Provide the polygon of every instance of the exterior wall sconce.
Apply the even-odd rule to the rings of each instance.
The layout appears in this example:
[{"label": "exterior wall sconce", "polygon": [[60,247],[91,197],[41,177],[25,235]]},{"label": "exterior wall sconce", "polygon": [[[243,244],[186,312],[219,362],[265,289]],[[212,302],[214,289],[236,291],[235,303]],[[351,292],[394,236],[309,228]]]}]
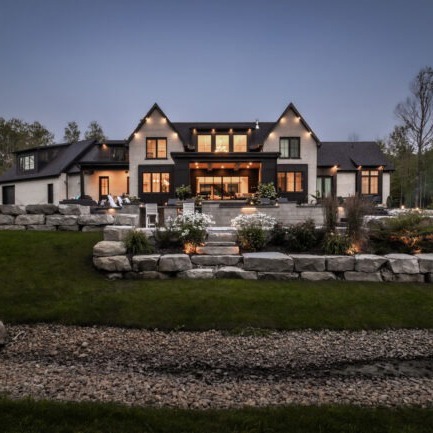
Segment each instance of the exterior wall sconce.
[{"label": "exterior wall sconce", "polygon": [[260,129],[259,122],[259,121],[257,118],[256,121],[255,129],[258,130]]}]

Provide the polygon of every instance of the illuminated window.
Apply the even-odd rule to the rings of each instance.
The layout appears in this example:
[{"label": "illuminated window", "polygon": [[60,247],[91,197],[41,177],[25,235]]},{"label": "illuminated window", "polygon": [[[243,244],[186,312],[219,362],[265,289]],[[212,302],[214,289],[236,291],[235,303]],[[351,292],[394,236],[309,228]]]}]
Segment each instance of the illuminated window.
[{"label": "illuminated window", "polygon": [[224,152],[229,152],[229,135],[217,135],[216,138],[215,152],[220,153]]},{"label": "illuminated window", "polygon": [[99,195],[101,196],[105,196],[109,194],[109,177],[107,176],[100,176],[99,179]]},{"label": "illuminated window", "polygon": [[362,170],[361,175],[361,193],[367,195],[379,194],[379,170]]},{"label": "illuminated window", "polygon": [[197,140],[197,151],[200,152],[211,152],[212,150],[212,146],[211,144],[212,140],[212,136],[210,135],[198,135]]},{"label": "illuminated window", "polygon": [[167,138],[148,138],[146,141],[146,159],[167,159]]},{"label": "illuminated window", "polygon": [[20,171],[30,171],[35,169],[35,159],[33,153],[32,155],[28,155],[22,156],[19,157],[19,167]]},{"label": "illuminated window", "polygon": [[281,137],[280,140],[280,158],[291,159],[300,159],[300,137]]},{"label": "illuminated window", "polygon": [[245,135],[234,135],[233,138],[233,151],[236,152],[246,152],[247,150],[247,136]]},{"label": "illuminated window", "polygon": [[278,182],[278,190],[282,192],[303,192],[303,172],[278,172],[277,178]]},{"label": "illuminated window", "polygon": [[159,172],[151,173],[145,172],[142,177],[143,183],[142,193],[168,193],[170,190],[170,174],[165,172]]}]

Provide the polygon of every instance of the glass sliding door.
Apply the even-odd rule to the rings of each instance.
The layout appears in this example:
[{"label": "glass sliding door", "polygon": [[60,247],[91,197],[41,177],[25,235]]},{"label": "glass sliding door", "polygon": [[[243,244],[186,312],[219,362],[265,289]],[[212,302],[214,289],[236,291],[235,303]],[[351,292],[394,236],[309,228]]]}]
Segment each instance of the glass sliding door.
[{"label": "glass sliding door", "polygon": [[248,195],[248,182],[249,180],[247,176],[198,176],[196,179],[196,189],[197,193],[209,199],[214,200],[234,199],[246,196]]}]

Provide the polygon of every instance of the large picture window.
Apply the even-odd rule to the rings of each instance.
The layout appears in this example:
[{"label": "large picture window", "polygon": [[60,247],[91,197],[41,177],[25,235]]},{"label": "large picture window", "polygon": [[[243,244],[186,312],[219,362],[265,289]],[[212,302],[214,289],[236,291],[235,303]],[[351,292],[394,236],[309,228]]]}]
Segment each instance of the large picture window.
[{"label": "large picture window", "polygon": [[215,152],[220,153],[224,153],[229,152],[229,135],[217,135],[215,138]]},{"label": "large picture window", "polygon": [[303,172],[287,171],[289,172],[278,172],[278,190],[281,192],[303,192]]},{"label": "large picture window", "polygon": [[300,137],[280,137],[280,158],[291,159],[300,159]]},{"label": "large picture window", "polygon": [[21,172],[34,170],[35,168],[35,158],[33,154],[32,155],[28,155],[20,156],[19,159],[19,168]]},{"label": "large picture window", "polygon": [[361,193],[365,195],[374,195],[379,194],[379,170],[362,170],[361,175]]},{"label": "large picture window", "polygon": [[143,193],[170,193],[170,174],[166,172],[158,172],[152,173],[146,172],[142,174],[143,186]]},{"label": "large picture window", "polygon": [[167,159],[167,138],[147,138],[146,143],[146,159]]},{"label": "large picture window", "polygon": [[212,152],[212,136],[210,135],[198,135],[197,140],[197,151],[200,152]]}]

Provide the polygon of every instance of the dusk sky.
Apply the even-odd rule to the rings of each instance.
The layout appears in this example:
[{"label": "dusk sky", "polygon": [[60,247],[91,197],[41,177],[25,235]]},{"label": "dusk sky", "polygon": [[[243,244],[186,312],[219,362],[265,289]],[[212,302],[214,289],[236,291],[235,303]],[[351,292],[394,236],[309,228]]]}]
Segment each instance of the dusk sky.
[{"label": "dusk sky", "polygon": [[61,142],[67,121],[77,121],[83,133],[91,120],[97,120],[110,139],[124,139],[129,135],[154,102],[158,103],[172,121],[275,121],[289,102],[293,102],[321,140],[345,140],[354,133],[362,140],[373,140],[387,136],[397,122],[394,113],[395,106],[409,94],[409,83],[423,66],[433,66],[433,0],[326,0],[320,1],[298,0],[201,1],[183,0],[0,0],[0,118],[18,117],[28,122],[39,121],[56,135],[56,142]]}]

